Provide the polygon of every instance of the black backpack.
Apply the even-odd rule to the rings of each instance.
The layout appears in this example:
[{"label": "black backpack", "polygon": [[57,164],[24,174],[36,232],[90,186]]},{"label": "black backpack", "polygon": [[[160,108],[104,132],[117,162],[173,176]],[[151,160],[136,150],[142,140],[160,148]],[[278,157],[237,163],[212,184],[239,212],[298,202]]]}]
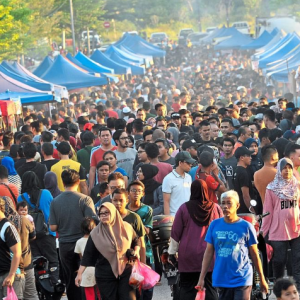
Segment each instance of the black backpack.
[{"label": "black backpack", "polygon": [[34,222],[36,234],[36,237],[37,239],[47,235],[49,235],[49,233],[47,225],[45,221],[44,213],[43,212],[39,207],[41,195],[43,190],[40,190],[37,202],[34,208],[31,207],[31,206],[26,199],[23,194],[21,196],[24,201],[28,204],[28,214],[32,216]]}]

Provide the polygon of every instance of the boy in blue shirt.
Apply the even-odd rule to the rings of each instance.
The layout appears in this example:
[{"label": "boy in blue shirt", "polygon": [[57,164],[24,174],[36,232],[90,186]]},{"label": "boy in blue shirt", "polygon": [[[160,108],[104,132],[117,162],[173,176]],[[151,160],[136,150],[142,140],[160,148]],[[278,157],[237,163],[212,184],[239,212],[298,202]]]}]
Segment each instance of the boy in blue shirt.
[{"label": "boy in blue shirt", "polygon": [[238,217],[237,212],[240,205],[238,195],[235,191],[231,190],[222,194],[221,199],[221,207],[223,211],[224,217],[213,221],[210,225],[205,239],[207,243],[207,247],[204,255],[201,273],[199,279],[198,286],[203,289],[205,276],[215,254],[215,263],[213,273],[213,286],[219,288],[219,300],[249,300],[251,295],[252,285],[253,271],[250,257],[260,276],[260,280],[261,292],[268,293],[268,286],[264,276],[260,259],[258,254],[256,233],[252,224]]}]

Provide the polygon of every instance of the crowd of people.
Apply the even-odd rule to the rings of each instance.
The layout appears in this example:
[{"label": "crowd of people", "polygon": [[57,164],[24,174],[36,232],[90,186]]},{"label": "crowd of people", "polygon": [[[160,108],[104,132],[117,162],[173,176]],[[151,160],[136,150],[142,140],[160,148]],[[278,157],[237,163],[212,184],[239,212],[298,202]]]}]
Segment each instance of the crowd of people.
[{"label": "crowd of people", "polygon": [[[133,265],[132,256],[160,272],[148,235],[152,229],[154,216],[163,214],[174,216],[169,250],[170,262],[177,260],[180,277],[180,298],[186,300],[195,299],[197,291],[194,287],[206,288],[206,299],[249,299],[252,285],[252,268],[250,258],[260,274],[262,291],[267,292],[268,287],[257,250],[257,237],[253,225],[239,218],[238,214],[249,213],[251,199],[256,199],[255,214],[270,213],[263,221],[261,232],[274,249],[273,272],[278,284],[275,290],[280,300],[282,290],[300,288],[300,222],[299,217],[300,109],[295,107],[292,94],[283,94],[272,85],[266,85],[262,75],[251,70],[249,58],[239,53],[223,56],[204,51],[200,60],[196,53],[190,52],[186,56],[180,47],[167,55],[167,67],[157,63],[149,68],[145,76],[135,76],[100,88],[87,94],[72,94],[67,101],[47,112],[43,106],[25,107],[23,111],[23,124],[19,124],[17,132],[4,131],[0,137],[0,299],[6,295],[6,287],[13,285],[18,299],[38,300],[31,258],[42,255],[48,259],[52,285],[64,282],[68,299],[128,300],[153,298],[153,289],[138,291],[128,284]],[[290,248],[292,264],[290,274],[296,282],[282,281]],[[42,212],[46,226],[37,225],[30,214],[36,207]]]}]

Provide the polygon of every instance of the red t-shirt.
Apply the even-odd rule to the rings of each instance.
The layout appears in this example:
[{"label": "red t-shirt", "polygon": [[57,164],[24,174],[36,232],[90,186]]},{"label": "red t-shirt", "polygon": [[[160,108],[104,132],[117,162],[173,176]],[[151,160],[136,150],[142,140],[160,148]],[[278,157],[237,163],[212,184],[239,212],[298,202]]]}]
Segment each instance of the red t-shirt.
[{"label": "red t-shirt", "polygon": [[[99,148],[99,149],[94,152],[93,152],[91,160],[91,167],[96,167],[99,162],[103,160],[103,154],[107,151],[109,150],[104,150],[101,148]],[[109,151],[113,151],[117,149],[117,147],[115,146]]]},{"label": "red t-shirt", "polygon": [[57,149],[54,148],[53,151],[53,158],[61,160],[60,159],[60,157],[59,157]]},{"label": "red t-shirt", "polygon": [[178,103],[173,103],[172,106],[171,106],[174,112],[178,112],[180,109],[180,104]]},{"label": "red t-shirt", "polygon": [[118,113],[112,110],[106,110],[105,112],[107,113],[109,117],[113,117],[117,119],[119,118]]},{"label": "red t-shirt", "polygon": [[9,186],[9,187],[14,195],[16,200],[18,199],[19,193],[17,188],[14,184],[10,183],[8,184],[0,184],[0,194],[2,197],[5,196],[9,197],[12,200],[16,208],[16,201],[14,199],[7,186]]},{"label": "red t-shirt", "polygon": [[150,163],[153,165],[157,166],[158,170],[159,169],[158,173],[153,179],[160,183],[162,183],[162,182],[166,175],[167,175],[172,172],[173,168],[172,167],[169,163],[160,162],[158,163]]},{"label": "red t-shirt", "polygon": [[215,203],[218,203],[217,197],[215,192],[217,191],[220,185],[220,184],[214,177],[210,175],[200,171],[200,166],[196,172],[196,177],[197,179],[201,179],[205,181],[207,185],[208,189],[209,198]]}]

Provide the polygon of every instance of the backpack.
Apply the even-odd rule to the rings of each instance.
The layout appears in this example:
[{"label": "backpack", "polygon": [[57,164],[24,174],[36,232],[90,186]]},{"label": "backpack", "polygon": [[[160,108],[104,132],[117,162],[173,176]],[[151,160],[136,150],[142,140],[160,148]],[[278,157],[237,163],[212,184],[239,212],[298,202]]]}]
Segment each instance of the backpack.
[{"label": "backpack", "polygon": [[44,236],[49,235],[48,227],[45,221],[44,213],[43,212],[39,207],[42,190],[40,190],[37,202],[34,208],[30,205],[22,193],[21,197],[28,205],[28,214],[32,216],[35,227],[36,235],[36,239],[41,238]]}]

